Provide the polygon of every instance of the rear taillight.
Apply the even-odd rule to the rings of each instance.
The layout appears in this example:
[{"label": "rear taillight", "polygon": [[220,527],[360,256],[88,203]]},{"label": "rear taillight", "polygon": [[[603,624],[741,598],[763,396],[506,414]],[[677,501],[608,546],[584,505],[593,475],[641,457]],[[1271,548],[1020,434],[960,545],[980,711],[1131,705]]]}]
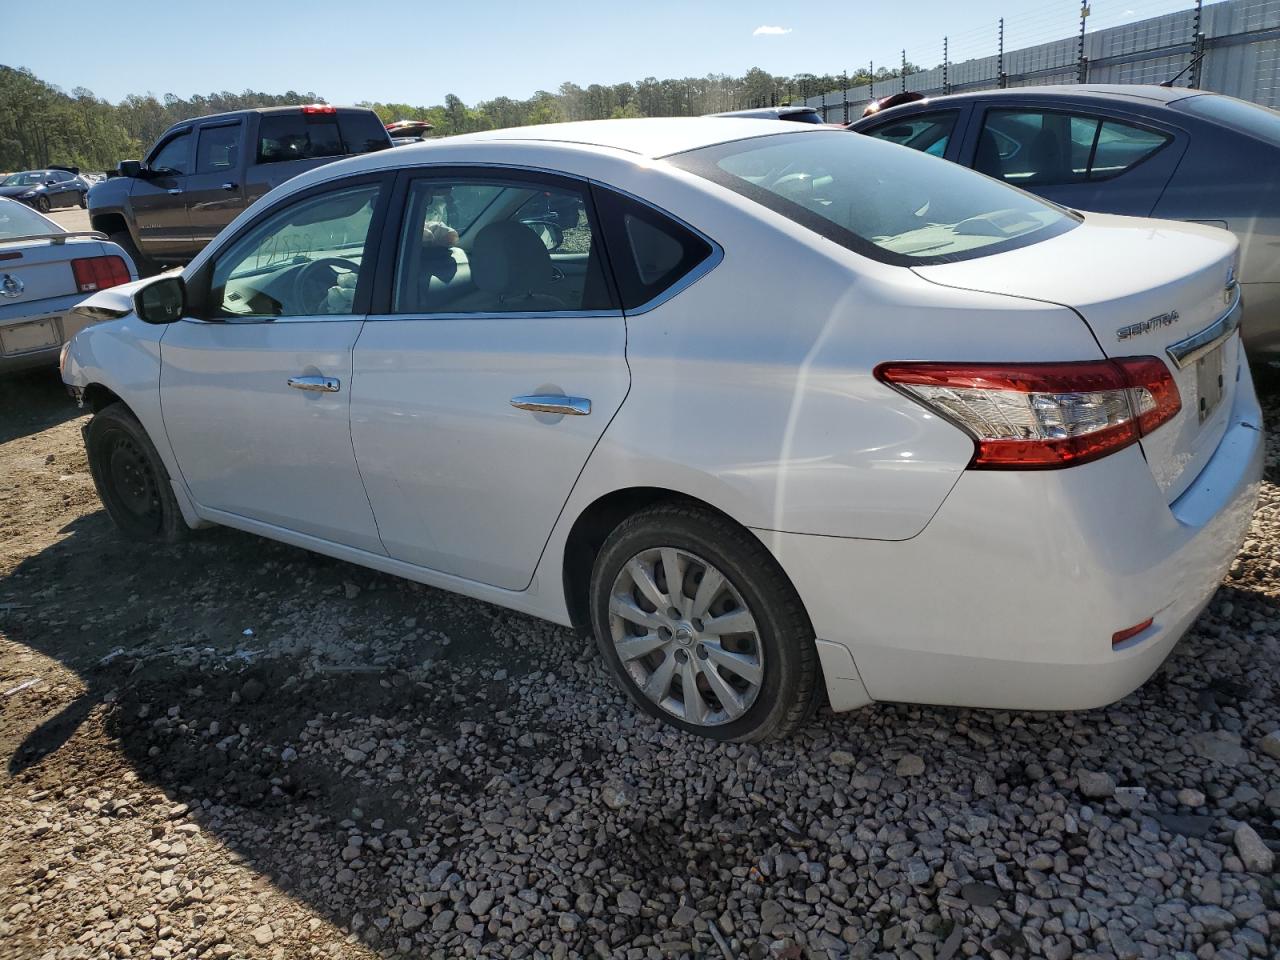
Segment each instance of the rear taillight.
[{"label": "rear taillight", "polygon": [[71,261],[75,283],[79,292],[84,293],[100,290],[130,282],[131,278],[124,260],[118,256],[111,255],[76,259]]},{"label": "rear taillight", "polygon": [[1178,391],[1166,365],[1155,356],[1114,360],[1056,363],[999,363],[889,362],[876,367],[876,377],[966,430],[975,438],[976,450],[970,467],[985,469],[1038,469],[1062,467],[1097,459],[1134,443],[1174,417],[1182,407]]},{"label": "rear taillight", "polygon": [[312,104],[301,107],[303,115],[320,114],[335,114],[337,111],[335,106],[324,104]]}]

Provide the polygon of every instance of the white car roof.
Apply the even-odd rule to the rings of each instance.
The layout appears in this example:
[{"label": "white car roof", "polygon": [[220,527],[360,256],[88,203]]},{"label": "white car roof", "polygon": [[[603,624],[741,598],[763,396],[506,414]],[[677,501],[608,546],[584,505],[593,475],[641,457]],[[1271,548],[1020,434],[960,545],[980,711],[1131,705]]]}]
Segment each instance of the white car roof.
[{"label": "white car roof", "polygon": [[715,144],[754,137],[803,131],[782,125],[782,121],[770,119],[717,117],[676,117],[585,121],[529,126],[487,131],[448,138],[447,142],[454,143],[469,141],[543,141],[611,148],[654,159]]}]

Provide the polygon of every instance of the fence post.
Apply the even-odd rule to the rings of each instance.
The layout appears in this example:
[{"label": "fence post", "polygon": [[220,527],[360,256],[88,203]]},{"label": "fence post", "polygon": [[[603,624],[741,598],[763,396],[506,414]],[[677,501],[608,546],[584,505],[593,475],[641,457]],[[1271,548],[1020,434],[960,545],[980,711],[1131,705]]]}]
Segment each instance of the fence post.
[{"label": "fence post", "polygon": [[1205,36],[1202,30],[1202,0],[1196,0],[1193,28],[1192,68],[1188,86],[1193,89],[1198,89],[1200,85],[1202,64],[1205,54]]},{"label": "fence post", "polygon": [[902,52],[901,69],[900,73],[901,79],[901,88],[902,92],[906,93],[906,70],[907,62],[904,48]]},{"label": "fence post", "polygon": [[827,121],[827,115],[825,99],[825,90],[821,95],[821,111],[824,124]]},{"label": "fence post", "polygon": [[1081,0],[1080,13],[1080,29],[1078,41],[1078,83],[1087,83],[1087,60],[1085,56],[1085,45],[1086,23],[1090,10],[1088,0]]},{"label": "fence post", "polygon": [[998,46],[997,77],[998,87],[1002,89],[1006,87],[1006,80],[1003,57],[1004,49],[1004,18],[1000,17],[998,23]]},{"label": "fence post", "polygon": [[843,123],[849,123],[849,111],[848,88],[849,84],[846,71],[842,71],[841,77],[842,89]]},{"label": "fence post", "polygon": [[946,95],[950,93],[949,74],[949,42],[948,37],[944,36],[943,51],[943,94]]},{"label": "fence post", "polygon": [[874,59],[869,62],[869,79],[868,84],[869,96],[869,100],[874,101],[875,99],[875,93],[874,86],[875,80]]}]

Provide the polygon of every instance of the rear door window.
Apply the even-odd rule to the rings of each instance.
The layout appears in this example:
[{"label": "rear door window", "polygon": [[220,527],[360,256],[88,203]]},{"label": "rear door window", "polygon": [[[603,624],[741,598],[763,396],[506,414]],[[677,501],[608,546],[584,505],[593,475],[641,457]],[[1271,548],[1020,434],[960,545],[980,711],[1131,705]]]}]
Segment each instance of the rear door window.
[{"label": "rear door window", "polygon": [[241,140],[242,125],[238,123],[200,129],[198,136],[196,173],[221,173],[233,171],[238,165]]},{"label": "rear door window", "polygon": [[1098,116],[1047,110],[989,110],[986,114],[974,164],[980,171],[1022,187],[1040,187],[1103,180],[1122,174],[1170,142],[1172,137],[1165,133]]},{"label": "rear door window", "polygon": [[690,229],[652,207],[608,190],[596,189],[594,193],[610,252],[610,257],[624,310],[636,310],[674,289],[679,284],[697,275],[700,268],[710,264],[715,249],[708,241]]}]

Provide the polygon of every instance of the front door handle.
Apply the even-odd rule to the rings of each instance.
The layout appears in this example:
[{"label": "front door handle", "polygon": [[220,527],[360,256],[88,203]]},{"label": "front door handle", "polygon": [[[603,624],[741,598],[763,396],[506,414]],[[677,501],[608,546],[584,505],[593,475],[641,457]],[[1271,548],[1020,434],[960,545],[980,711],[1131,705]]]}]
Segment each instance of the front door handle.
[{"label": "front door handle", "polygon": [[233,191],[238,188],[238,184],[231,182],[224,182],[222,185],[222,189],[226,191]]},{"label": "front door handle", "polygon": [[524,395],[511,398],[510,404],[518,409],[559,415],[582,416],[589,415],[591,411],[591,400],[586,398],[557,395]]},{"label": "front door handle", "polygon": [[335,393],[340,390],[340,379],[322,376],[302,376],[291,378],[286,382],[288,386],[295,389],[311,392]]},{"label": "front door handle", "polygon": [[170,195],[180,195],[183,191],[179,188],[169,188],[166,192]]}]

